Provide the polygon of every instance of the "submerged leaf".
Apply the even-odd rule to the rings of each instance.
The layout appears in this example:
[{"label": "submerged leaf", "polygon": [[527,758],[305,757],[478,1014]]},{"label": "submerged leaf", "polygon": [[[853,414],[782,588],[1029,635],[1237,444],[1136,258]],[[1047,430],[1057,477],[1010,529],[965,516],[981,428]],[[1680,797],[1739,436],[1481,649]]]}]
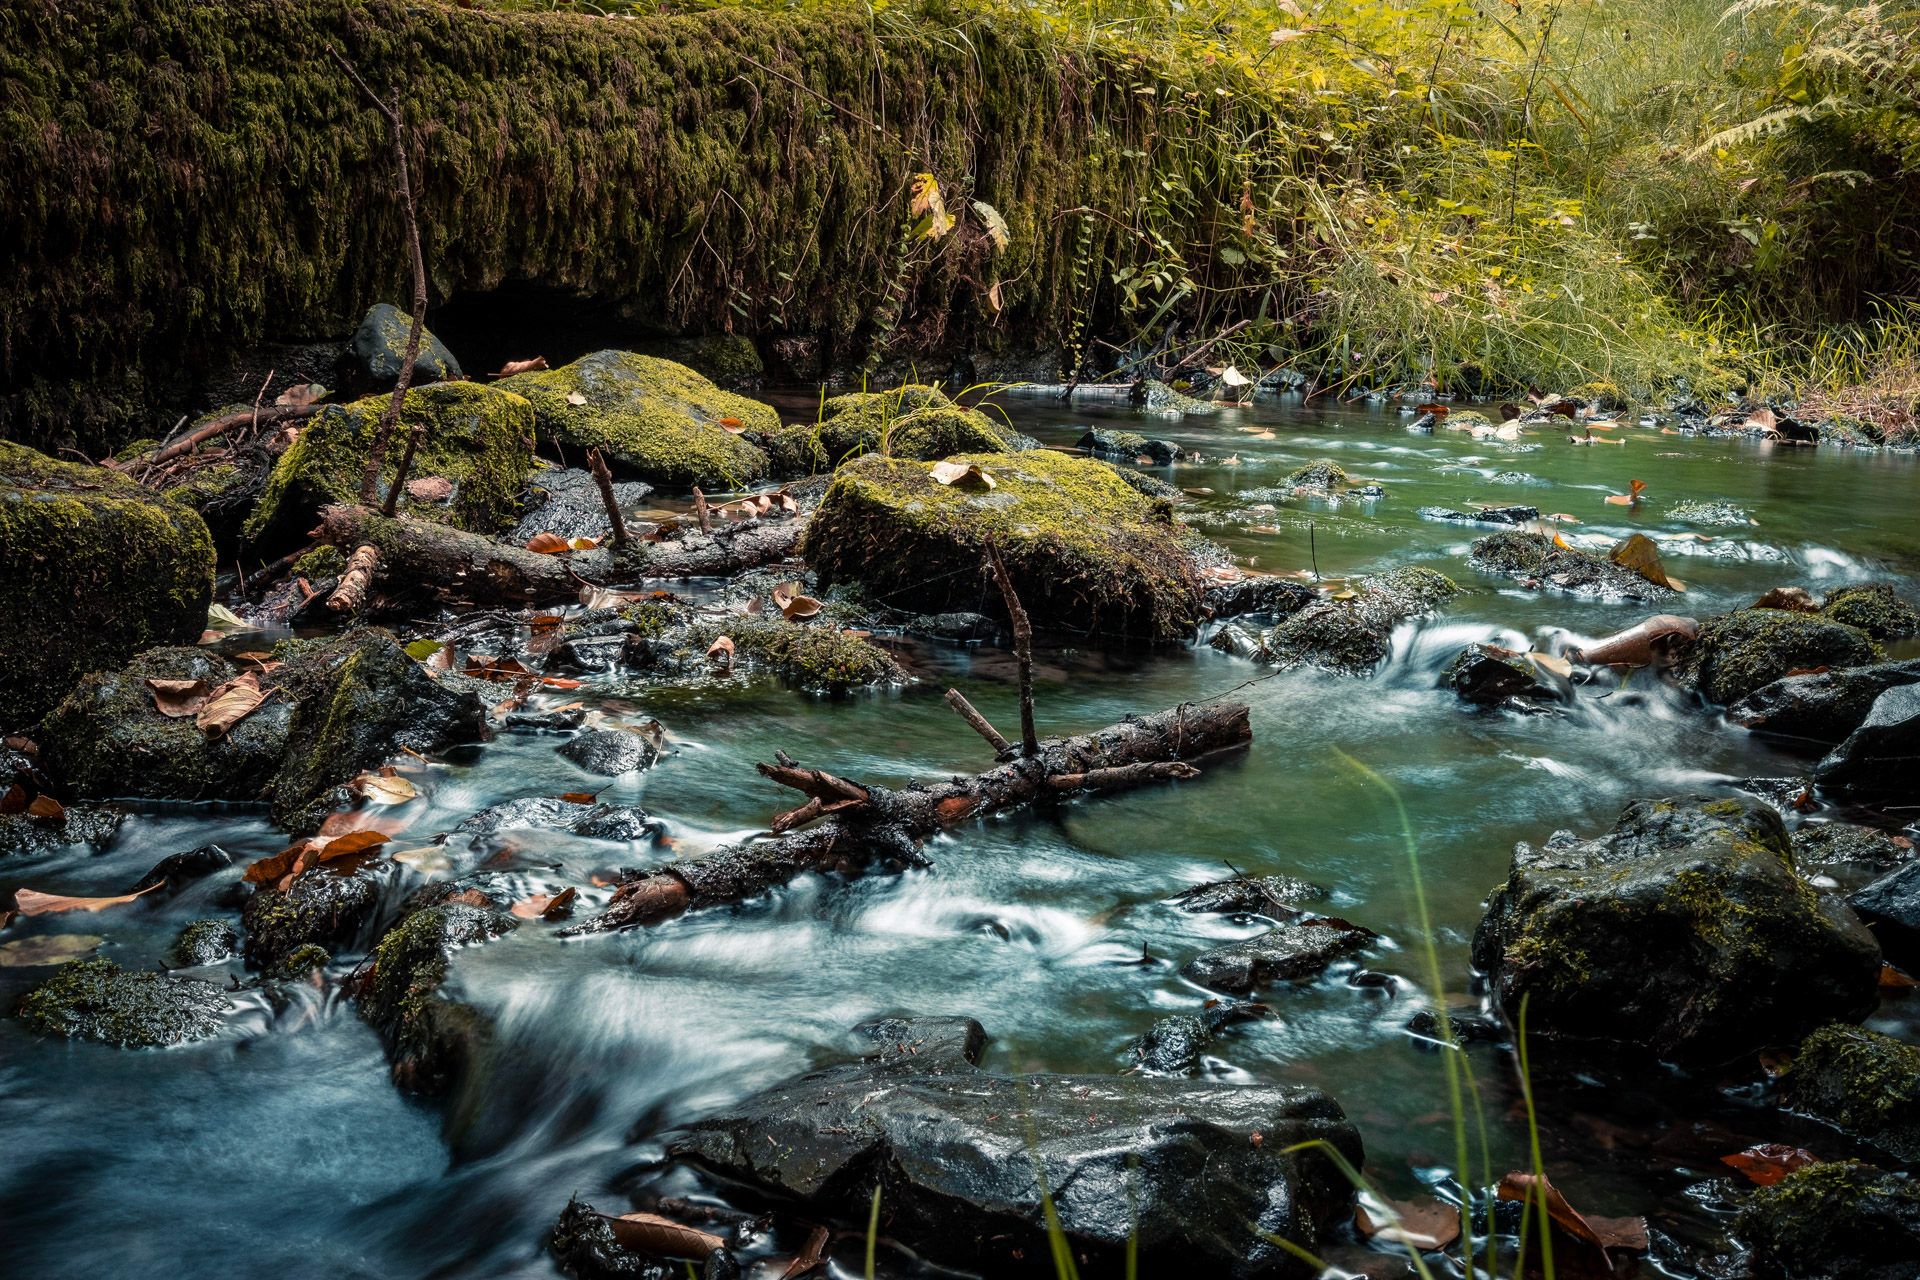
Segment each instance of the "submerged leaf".
[{"label": "submerged leaf", "polygon": [[1544,1203],[1551,1222],[1564,1233],[1599,1250],[1604,1257],[1609,1249],[1637,1252],[1646,1252],[1649,1244],[1644,1220],[1639,1218],[1608,1218],[1584,1216],[1574,1209],[1564,1196],[1545,1176],[1512,1171],[1501,1178],[1497,1188],[1498,1199],[1528,1203]]},{"label": "submerged leaf", "polygon": [[64,964],[88,954],[104,943],[104,938],[96,935],[70,934],[52,934],[18,939],[0,946],[0,967],[17,968],[51,966]]},{"label": "submerged leaf", "polygon": [[1372,1211],[1373,1205],[1364,1202],[1356,1206],[1355,1225],[1362,1234],[1370,1239],[1403,1244],[1424,1252],[1445,1249],[1459,1239],[1461,1232],[1460,1210],[1435,1199],[1399,1201],[1378,1197],[1369,1197],[1380,1210],[1378,1214]]},{"label": "submerged leaf", "polygon": [[1801,1168],[1821,1162],[1810,1151],[1782,1144],[1760,1144],[1721,1158],[1721,1162],[1745,1175],[1749,1181],[1758,1186],[1772,1186],[1784,1180],[1787,1175]]}]

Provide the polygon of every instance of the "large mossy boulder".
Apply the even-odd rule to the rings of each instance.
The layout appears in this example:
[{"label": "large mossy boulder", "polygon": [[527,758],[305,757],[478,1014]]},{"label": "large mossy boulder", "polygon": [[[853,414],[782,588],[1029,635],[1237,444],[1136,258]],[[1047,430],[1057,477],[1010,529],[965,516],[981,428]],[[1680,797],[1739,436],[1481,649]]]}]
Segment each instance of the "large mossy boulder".
[{"label": "large mossy boulder", "polygon": [[609,350],[591,354],[561,368],[515,375],[494,385],[530,400],[543,444],[555,445],[577,462],[591,446],[602,450],[616,471],[664,487],[740,488],[767,475],[768,457],[744,437],[745,433],[774,434],[781,426],[772,407],[723,389],[686,366],[652,356]]},{"label": "large mossy boulder", "polygon": [[151,972],[129,972],[104,957],[74,961],[22,998],[18,1013],[27,1024],[41,1033],[93,1040],[125,1048],[163,1047],[206,1038],[219,1030],[222,1015],[233,1006],[217,985],[202,980],[177,978]]},{"label": "large mossy boulder", "polygon": [[478,695],[454,681],[442,682],[404,652],[388,632],[364,628],[324,640],[297,642],[288,647],[283,664],[260,678],[264,702],[224,734],[209,737],[190,716],[174,718],[158,712],[149,679],[201,680],[212,688],[241,674],[238,666],[199,648],[149,650],[120,670],[88,676],[45,720],[39,736],[48,766],[82,797],[130,796],[185,800],[266,800],[275,821],[293,830],[311,829],[330,806],[345,800],[344,783],[405,749],[424,753],[487,736],[486,710]]},{"label": "large mossy boulder", "polygon": [[974,480],[945,485],[934,481],[928,464],[874,455],[841,467],[807,530],[802,552],[824,587],[858,581],[873,602],[915,613],[978,611],[1006,616],[997,591],[985,571],[987,544],[996,544],[1023,605],[1038,633],[1089,640],[1117,647],[1144,647],[1185,641],[1204,616],[1203,560],[1215,550],[1175,521],[1169,504],[1142,496],[1104,462],[1033,450],[1025,453],[959,455],[952,463],[977,466],[993,476],[993,488]]},{"label": "large mossy boulder", "polygon": [[789,425],[761,439],[777,475],[792,476],[822,473],[863,454],[882,453],[895,457],[929,462],[961,454],[1010,452],[1016,445],[1015,435],[982,412],[956,405],[934,386],[908,385],[889,391],[844,394],[825,401],[819,422]]},{"label": "large mossy boulder", "polygon": [[1916,1258],[1920,1258],[1920,1183],[1908,1176],[1853,1161],[1813,1164],[1792,1172],[1775,1185],[1756,1189],[1734,1222],[1737,1235],[1751,1248],[1752,1273],[1767,1280],[1914,1280]]},{"label": "large mossy boulder", "polygon": [[1876,1005],[1881,956],[1875,941],[1841,900],[1808,886],[1795,871],[1788,835],[1774,810],[1752,800],[1685,798],[1633,801],[1608,834],[1587,841],[1561,830],[1542,846],[1516,845],[1507,881],[1493,893],[1473,941],[1474,964],[1488,975],[1499,1004],[1516,1024],[1525,1000],[1530,1035],[1566,1041],[1590,1041],[1686,1063],[1720,1062],[1771,1044],[1788,1043],[1828,1021],[1864,1018]]},{"label": "large mossy boulder", "polygon": [[1715,704],[1733,704],[1794,671],[1852,667],[1875,662],[1881,656],[1879,648],[1865,631],[1812,614],[1784,610],[1755,608],[1734,611],[1707,619],[1675,671],[1676,679]]},{"label": "large mossy boulder", "polygon": [[729,1106],[669,1138],[669,1154],[821,1217],[864,1225],[877,1188],[894,1238],[910,1241],[932,1261],[990,1275],[1014,1274],[1047,1257],[1050,1216],[1089,1275],[1118,1274],[1123,1255],[1134,1249],[1143,1275],[1306,1276],[1318,1272],[1272,1241],[1277,1237],[1310,1252],[1351,1214],[1352,1189],[1319,1142],[1359,1167],[1361,1141],[1336,1102],[1315,1088],[1293,1085],[1237,1085],[1138,1075],[998,1075],[977,1068],[985,1034],[971,1018],[888,1019],[861,1029],[878,1049],[870,1057],[808,1073]]},{"label": "large mossy boulder", "polygon": [[108,469],[57,461],[18,445],[0,440],[0,730],[28,727],[56,704],[86,673],[116,667],[145,647],[194,641],[205,625],[214,571],[214,548],[205,522],[186,505],[162,499]]},{"label": "large mossy boulder", "polygon": [[[437,477],[452,482],[451,497],[419,500],[403,492],[398,512],[481,533],[495,534],[513,525],[533,465],[534,411],[526,399],[497,387],[467,382],[448,382],[409,389],[388,450],[382,480],[382,498],[395,477],[410,434],[416,426],[424,428],[408,474],[409,481]],[[342,406],[329,406],[310,419],[275,465],[259,504],[242,528],[246,539],[260,546],[297,542],[311,529],[322,505],[357,501],[363,472],[391,395],[376,395]]]},{"label": "large mossy boulder", "polygon": [[1337,598],[1318,599],[1283,620],[1263,637],[1267,660],[1289,665],[1304,663],[1345,675],[1367,675],[1390,656],[1392,632],[1402,623],[1433,610],[1459,593],[1459,588],[1450,578],[1422,566],[1404,566],[1360,579],[1350,591]]},{"label": "large mossy boulder", "polygon": [[[351,339],[351,350],[362,371],[376,385],[390,389],[396,384],[403,366],[413,320],[412,316],[394,305],[382,302],[369,308]],[[412,377],[414,384],[459,380],[465,376],[453,353],[423,325]]]},{"label": "large mossy boulder", "polygon": [[448,901],[412,912],[392,927],[375,947],[357,993],[360,1012],[385,1041],[397,1084],[425,1095],[450,1093],[476,1062],[490,1040],[493,1026],[483,1013],[443,992],[455,951],[491,940],[511,931],[517,922],[495,910],[461,901]]},{"label": "large mossy boulder", "polygon": [[1800,1045],[1784,1078],[1793,1106],[1824,1119],[1902,1161],[1920,1161],[1920,1049],[1858,1026],[1835,1024],[1814,1032]]}]

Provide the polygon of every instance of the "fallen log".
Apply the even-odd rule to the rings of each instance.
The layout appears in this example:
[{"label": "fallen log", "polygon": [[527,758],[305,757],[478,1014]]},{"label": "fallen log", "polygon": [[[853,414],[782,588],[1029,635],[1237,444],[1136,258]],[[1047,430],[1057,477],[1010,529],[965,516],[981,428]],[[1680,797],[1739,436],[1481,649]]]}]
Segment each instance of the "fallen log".
[{"label": "fallen log", "polygon": [[1245,747],[1253,738],[1246,704],[1182,705],[1150,716],[1134,717],[1086,735],[1042,741],[1037,756],[1013,758],[975,776],[912,784],[899,790],[867,786],[799,765],[782,754],[775,763],[757,766],[764,777],[808,795],[807,802],[775,819],[776,836],[726,847],[707,855],[630,875],[600,914],[565,931],[570,936],[653,924],[691,910],[743,901],[813,870],[855,870],[877,863],[915,864],[922,840],[960,822],[1076,790],[1111,791],[1165,779],[1196,776],[1195,760]]}]

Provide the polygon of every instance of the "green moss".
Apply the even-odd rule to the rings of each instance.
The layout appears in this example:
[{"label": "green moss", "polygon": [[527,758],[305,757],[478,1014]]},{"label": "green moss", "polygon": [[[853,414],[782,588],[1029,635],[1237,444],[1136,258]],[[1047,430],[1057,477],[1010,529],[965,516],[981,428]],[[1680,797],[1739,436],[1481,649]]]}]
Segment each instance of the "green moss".
[{"label": "green moss", "polygon": [[269,967],[269,976],[285,979],[297,979],[306,977],[315,971],[323,969],[331,962],[332,957],[326,948],[316,943],[308,943],[297,948]]},{"label": "green moss", "polygon": [[191,922],[182,929],[169,950],[168,965],[174,968],[194,967],[217,963],[238,953],[239,939],[236,930],[224,920],[202,919]]},{"label": "green moss", "polygon": [[1792,1172],[1774,1186],[1756,1189],[1736,1220],[1736,1231],[1751,1247],[1765,1274],[1841,1277],[1898,1275],[1902,1272],[1876,1269],[1884,1264],[1909,1264],[1920,1251],[1920,1182],[1854,1161],[1818,1163]]},{"label": "green moss", "polygon": [[1920,633],[1920,613],[1898,596],[1892,586],[1886,583],[1870,583],[1841,589],[1828,596],[1820,611],[1821,615],[1835,622],[1854,627],[1878,641],[1901,639]]},{"label": "green moss", "polygon": [[346,558],[340,549],[330,544],[324,544],[301,556],[293,563],[293,572],[314,582],[327,578],[336,577],[345,570]]},{"label": "green moss", "polygon": [[938,484],[925,464],[874,455],[841,467],[809,525],[802,552],[825,586],[857,580],[878,603],[920,612],[964,610],[999,612],[998,594],[984,575],[987,542],[998,546],[1023,604],[1038,631],[1082,635],[1121,645],[1160,645],[1187,639],[1201,616],[1202,587],[1198,559],[1207,545],[1172,519],[1170,504],[1141,495],[1104,462],[1037,450],[1023,453],[961,455],[953,461],[976,464],[993,475],[997,487]]},{"label": "green moss", "polygon": [[722,633],[736,642],[736,660],[768,668],[794,687],[813,692],[841,693],[879,685],[905,683],[907,676],[884,650],[868,640],[830,626],[802,625],[766,619],[703,623],[693,629],[691,646],[704,656],[707,647]]},{"label": "green moss", "polygon": [[907,385],[891,391],[847,394],[826,400],[819,423],[789,425],[762,440],[778,475],[802,475],[828,471],[857,456],[872,453],[923,461],[939,460],[963,453],[995,453],[1011,451],[1011,434],[980,411],[960,408],[933,387]]},{"label": "green moss", "polygon": [[19,1013],[23,1020],[39,1032],[95,1040],[123,1047],[160,1047],[201,1039],[214,1034],[221,1026],[221,1015],[233,1006],[213,984],[194,979],[178,979],[155,973],[128,973],[108,959],[92,958],[75,961],[21,999]]},{"label": "green moss", "polygon": [[[389,446],[381,496],[396,474],[411,429],[425,424],[408,478],[442,477],[454,483],[451,503],[419,502],[403,494],[400,512],[477,532],[493,534],[517,519],[519,499],[533,465],[534,409],[524,398],[506,391],[469,382],[451,382],[411,388],[404,398],[400,421]],[[256,543],[288,542],[305,534],[322,504],[357,501],[366,460],[391,397],[383,393],[343,406],[330,406],[311,419],[275,465],[260,503],[243,528],[246,538]]]},{"label": "green moss", "polygon": [[213,545],[205,523],[191,509],[165,501],[106,469],[57,461],[20,446],[0,440],[0,619],[0,673],[0,728],[24,728],[48,710],[87,672],[118,666],[142,647],[195,640],[204,626],[214,570]]},{"label": "green moss", "polygon": [[1284,482],[1289,487],[1331,491],[1345,490],[1353,483],[1344,469],[1330,459],[1318,459],[1298,467],[1287,476]]},{"label": "green moss", "polygon": [[1745,609],[1711,618],[1701,625],[1698,635],[1676,672],[1713,703],[1729,704],[1796,669],[1855,666],[1876,661],[1881,650],[1865,632],[1820,616],[1774,609]]},{"label": "green moss", "polygon": [[1858,1026],[1835,1024],[1813,1032],[1797,1049],[1786,1080],[1795,1104],[1885,1148],[1902,1159],[1920,1158],[1920,1049]]},{"label": "green moss", "polygon": [[500,936],[516,927],[513,918],[461,903],[442,903],[409,914],[386,933],[372,953],[371,968],[359,987],[360,1012],[383,1035],[400,1084],[425,1092],[444,1092],[470,1063],[490,1033],[490,1023],[477,1011],[442,995],[454,950]]}]

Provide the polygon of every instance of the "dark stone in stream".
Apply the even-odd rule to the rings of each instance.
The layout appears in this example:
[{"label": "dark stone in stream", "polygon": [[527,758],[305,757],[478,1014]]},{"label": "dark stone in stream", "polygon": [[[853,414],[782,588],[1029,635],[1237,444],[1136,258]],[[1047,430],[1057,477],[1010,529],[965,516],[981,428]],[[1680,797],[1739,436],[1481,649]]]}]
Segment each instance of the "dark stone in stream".
[{"label": "dark stone in stream", "polygon": [[1276,621],[1293,615],[1315,601],[1319,593],[1304,583],[1271,576],[1249,576],[1234,582],[1211,585],[1207,589],[1205,598],[1207,610],[1216,620],[1250,615],[1261,615]]},{"label": "dark stone in stream", "polygon": [[916,1021],[891,1020],[887,1046],[875,1057],[810,1072],[729,1107],[669,1137],[668,1153],[763,1194],[863,1228],[878,1184],[890,1233],[934,1261],[999,1275],[1051,1270],[1041,1187],[1046,1186],[1067,1241],[1087,1274],[1115,1274],[1131,1239],[1143,1274],[1307,1276],[1314,1272],[1265,1238],[1276,1235],[1311,1250],[1351,1213],[1352,1189],[1326,1154],[1297,1145],[1321,1139],[1359,1165],[1361,1140],[1336,1103],[1315,1088],[1271,1085],[1242,1087],[1143,1075],[997,1075],[977,1069],[980,1032],[970,1020],[941,1020],[922,1038]]},{"label": "dark stone in stream", "polygon": [[1473,941],[1473,959],[1511,1023],[1527,999],[1529,1030],[1537,1038],[1600,1042],[1684,1063],[1716,1063],[1794,1038],[1828,1021],[1864,1017],[1876,1006],[1880,948],[1841,900],[1807,886],[1795,872],[1788,837],[1776,811],[1755,799],[1634,800],[1606,836],[1586,840],[1558,831],[1541,847],[1516,844],[1507,881],[1493,893]]},{"label": "dark stone in stream", "polygon": [[1727,710],[1729,720],[1768,736],[1831,745],[1843,741],[1863,722],[1882,693],[1900,685],[1920,683],[1920,658],[1811,674],[1788,676],[1764,685],[1738,700]]},{"label": "dark stone in stream", "polygon": [[1920,1161],[1920,1049],[1858,1026],[1834,1024],[1812,1033],[1795,1052],[1784,1078],[1788,1097],[1794,1108],[1820,1117],[1903,1162]]},{"label": "dark stone in stream", "polygon": [[1103,460],[1131,463],[1138,461],[1152,465],[1170,465],[1180,459],[1182,452],[1178,446],[1166,440],[1150,438],[1140,434],[1103,428],[1090,428],[1077,442],[1076,446]]},{"label": "dark stone in stream", "polygon": [[1893,687],[1880,695],[1859,727],[1816,766],[1813,779],[1822,789],[1844,792],[1855,800],[1892,802],[1913,799],[1920,791],[1920,683]]},{"label": "dark stone in stream", "polygon": [[507,717],[503,725],[509,731],[523,733],[570,733],[585,725],[586,709],[581,706],[569,710],[540,712],[512,712]]},{"label": "dark stone in stream", "polygon": [[236,955],[240,946],[240,935],[228,922],[214,919],[202,919],[191,922],[183,928],[169,950],[167,960],[169,968],[189,968],[219,963]]},{"label": "dark stone in stream", "polygon": [[1482,706],[1514,705],[1524,708],[1532,704],[1564,701],[1571,692],[1563,682],[1536,664],[1527,654],[1488,643],[1474,643],[1465,649],[1451,661],[1440,677],[1443,687],[1449,688],[1463,701]]},{"label": "dark stone in stream", "polygon": [[382,886],[395,870],[393,862],[371,858],[345,875],[336,870],[340,863],[322,864],[304,872],[284,891],[269,885],[260,887],[246,902],[241,915],[247,961],[258,967],[270,968],[309,943],[330,947],[351,946],[360,942],[371,924],[380,903]]},{"label": "dark stone in stream", "polygon": [[116,808],[90,805],[67,806],[59,818],[44,818],[22,813],[0,815],[0,858],[11,856],[39,856],[83,844],[96,853],[106,850],[117,837],[124,815]]},{"label": "dark stone in stream", "polygon": [[1257,877],[1240,876],[1194,886],[1178,893],[1171,900],[1183,910],[1195,913],[1225,913],[1288,917],[1300,914],[1299,903],[1321,901],[1329,896],[1327,889],[1290,876],[1274,875]]},{"label": "dark stone in stream", "polygon": [[1796,1170],[1774,1186],[1755,1189],[1735,1220],[1735,1232],[1750,1247],[1754,1272],[1762,1277],[1790,1277],[1794,1280],[1915,1280],[1915,1259],[1920,1257],[1920,1180],[1852,1161],[1815,1164]]},{"label": "dark stone in stream", "polygon": [[1561,547],[1545,536],[1513,530],[1490,534],[1471,543],[1469,562],[1476,569],[1515,578],[1527,586],[1556,588],[1575,595],[1599,599],[1647,602],[1666,600],[1674,594],[1670,588],[1657,585],[1636,572],[1613,563],[1605,557],[1571,547]]},{"label": "dark stone in stream", "polygon": [[1516,526],[1540,519],[1540,511],[1534,506],[1514,505],[1501,507],[1482,508],[1467,512],[1433,506],[1421,508],[1417,514],[1431,520],[1482,525]]},{"label": "dark stone in stream", "polygon": [[585,771],[610,777],[650,767],[658,757],[658,748],[644,736],[631,730],[613,730],[591,730],[582,733],[559,748],[559,753]]},{"label": "dark stone in stream", "polygon": [[[1462,1044],[1492,1044],[1504,1042],[1507,1033],[1500,1025],[1484,1016],[1475,1008],[1451,1010],[1448,1014],[1448,1027],[1455,1042]],[[1413,1014],[1404,1026],[1412,1036],[1422,1040],[1442,1041],[1444,1037],[1439,1014],[1431,1009],[1422,1009]]]},{"label": "dark stone in stream", "polygon": [[1910,840],[1896,838],[1883,831],[1850,823],[1829,821],[1805,823],[1792,833],[1795,863],[1803,875],[1823,874],[1858,885],[1894,868],[1913,862],[1916,853]]},{"label": "dark stone in stream", "polygon": [[1137,1069],[1151,1074],[1184,1076],[1191,1074],[1199,1067],[1203,1051],[1226,1027],[1236,1022],[1255,1020],[1268,1016],[1271,1011],[1266,1005],[1245,1001],[1212,1001],[1198,1014],[1174,1014],[1161,1019],[1130,1046]]},{"label": "dark stone in stream", "polygon": [[[393,304],[382,302],[370,307],[350,340],[353,356],[369,379],[376,385],[391,389],[397,381],[403,364],[413,318]],[[417,385],[437,381],[453,381],[465,377],[452,352],[423,325],[412,381]]]},{"label": "dark stone in stream", "polygon": [[905,626],[908,631],[935,639],[955,642],[990,641],[1000,636],[1005,630],[1004,626],[988,616],[974,612],[953,611],[935,614],[914,615]]},{"label": "dark stone in stream", "polygon": [[1879,941],[1888,958],[1908,971],[1920,970],[1920,861],[1911,863],[1875,881],[1850,896],[1849,903]]},{"label": "dark stone in stream", "polygon": [[677,1280],[689,1274],[678,1264],[628,1251],[619,1244],[606,1217],[590,1204],[574,1198],[569,1201],[548,1238],[548,1247],[563,1272],[577,1280]]},{"label": "dark stone in stream", "polygon": [[233,1006],[216,985],[202,980],[177,978],[150,972],[126,972],[109,959],[92,958],[73,961],[21,999],[19,1016],[37,1032],[94,1040],[124,1048],[163,1047],[213,1036],[221,1024],[221,1016]]},{"label": "dark stone in stream", "polygon": [[186,852],[170,855],[156,863],[128,892],[141,893],[160,885],[165,885],[164,896],[175,894],[187,884],[231,865],[234,858],[223,848],[215,844],[209,844]]},{"label": "dark stone in stream", "polygon": [[1389,656],[1392,633],[1400,624],[1430,611],[1459,593],[1459,587],[1444,575],[1420,566],[1405,566],[1358,580],[1344,599],[1317,599],[1276,626],[1263,638],[1266,649],[1283,665],[1305,663],[1344,675],[1369,675]]},{"label": "dark stone in stream", "polygon": [[1268,984],[1314,977],[1336,961],[1364,950],[1380,936],[1372,931],[1337,918],[1323,917],[1283,924],[1257,937],[1208,951],[1189,960],[1179,972],[1189,980],[1219,991],[1242,994]]},{"label": "dark stone in stream", "polygon": [[630,842],[654,837],[660,825],[643,810],[634,807],[600,803],[582,803],[551,797],[526,797],[488,808],[464,820],[455,829],[457,834],[481,836],[511,829],[546,829],[563,830],[591,838]]},{"label": "dark stone in stream", "polygon": [[514,929],[516,921],[500,912],[458,901],[449,901],[408,914],[386,932],[371,955],[371,969],[361,981],[357,992],[361,1014],[383,1036],[397,1085],[425,1095],[451,1092],[479,1059],[492,1037],[492,1023],[483,1013],[442,993],[454,951],[492,940]]},{"label": "dark stone in stream", "polygon": [[[539,470],[530,480],[521,520],[504,540],[521,547],[541,532],[549,532],[570,540],[584,536],[603,540],[611,536],[611,526],[600,490],[590,472],[576,468]],[[654,491],[645,481],[617,481],[613,486],[616,502],[624,513],[631,512]]]},{"label": "dark stone in stream", "polygon": [[1692,645],[1674,672],[1682,685],[1696,690],[1711,703],[1733,704],[1797,670],[1854,667],[1874,662],[1880,655],[1877,645],[1862,631],[1809,614],[1775,609],[1743,609],[1704,620]]},{"label": "dark stone in stream", "polygon": [[[545,658],[543,669],[549,673],[578,674],[598,674],[612,671],[618,663],[626,637],[619,633],[572,637],[555,647]],[[583,709],[570,715],[583,724],[585,714]],[[510,718],[508,727],[516,727]]]}]

